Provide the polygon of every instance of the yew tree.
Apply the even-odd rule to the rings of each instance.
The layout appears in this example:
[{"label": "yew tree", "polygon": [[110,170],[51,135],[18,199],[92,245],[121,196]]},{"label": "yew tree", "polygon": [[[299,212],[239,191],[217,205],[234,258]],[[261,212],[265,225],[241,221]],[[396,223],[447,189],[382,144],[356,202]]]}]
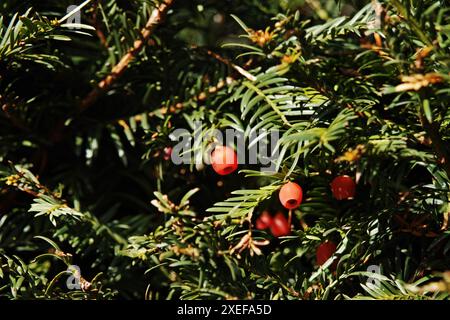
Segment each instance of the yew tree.
[{"label": "yew tree", "polygon": [[[450,232],[448,226],[450,210],[450,5],[446,0],[281,0],[43,0],[35,1],[9,0],[0,2],[0,298],[10,299],[448,299],[450,290]],[[218,133],[237,132],[237,141],[220,141]]]}]

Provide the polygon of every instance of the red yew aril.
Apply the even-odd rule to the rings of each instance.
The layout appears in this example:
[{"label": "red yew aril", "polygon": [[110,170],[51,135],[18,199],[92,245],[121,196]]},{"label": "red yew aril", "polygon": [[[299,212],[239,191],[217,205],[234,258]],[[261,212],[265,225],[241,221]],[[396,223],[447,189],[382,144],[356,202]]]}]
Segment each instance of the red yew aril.
[{"label": "red yew aril", "polygon": [[356,188],[356,184],[350,176],[344,175],[334,178],[333,180],[330,185],[331,185],[331,190],[334,197],[338,200],[343,200],[353,198],[355,194]]},{"label": "red yew aril", "polygon": [[287,182],[280,190],[279,195],[279,199],[282,205],[287,209],[292,210],[290,209],[295,209],[299,207],[302,201],[303,195],[303,191],[301,187],[296,183],[292,182]]},{"label": "red yew aril", "polygon": [[[316,250],[316,261],[317,265],[321,266],[322,265],[335,253],[337,247],[336,244],[330,241],[326,241],[318,246]],[[336,259],[330,267],[331,270],[335,269],[337,265],[337,261]]]},{"label": "red yew aril", "polygon": [[270,215],[268,211],[265,211],[257,218],[256,223],[256,229],[261,230],[263,230],[269,228],[273,223],[273,219],[271,215]]},{"label": "red yew aril", "polygon": [[290,234],[290,227],[288,220],[283,213],[279,212],[278,212],[273,219],[270,228],[272,234],[276,237],[285,236]]},{"label": "red yew aril", "polygon": [[217,174],[222,175],[226,175],[230,174],[235,171],[238,167],[238,158],[236,152],[231,148],[227,146],[217,146],[214,150],[211,155],[211,163],[214,170]]}]

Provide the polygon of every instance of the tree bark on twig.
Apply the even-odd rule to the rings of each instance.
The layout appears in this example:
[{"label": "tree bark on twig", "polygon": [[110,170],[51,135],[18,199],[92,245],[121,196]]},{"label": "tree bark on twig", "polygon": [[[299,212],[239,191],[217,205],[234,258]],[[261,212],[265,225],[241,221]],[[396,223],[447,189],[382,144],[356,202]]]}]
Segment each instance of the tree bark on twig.
[{"label": "tree bark on twig", "polygon": [[84,111],[93,105],[103,93],[107,91],[119,77],[121,77],[127,69],[129,65],[141,51],[145,46],[146,43],[155,30],[156,26],[162,22],[168,10],[173,2],[173,0],[164,0],[158,7],[154,9],[146,25],[141,32],[141,38],[135,41],[133,46],[112,69],[112,71],[103,79],[90,92],[82,101],[80,105],[80,111]]},{"label": "tree bark on twig", "polygon": [[210,50],[207,50],[206,53],[210,56],[223,63],[233,69],[246,78],[251,81],[256,81],[256,77],[241,67],[235,64],[229,60]]}]

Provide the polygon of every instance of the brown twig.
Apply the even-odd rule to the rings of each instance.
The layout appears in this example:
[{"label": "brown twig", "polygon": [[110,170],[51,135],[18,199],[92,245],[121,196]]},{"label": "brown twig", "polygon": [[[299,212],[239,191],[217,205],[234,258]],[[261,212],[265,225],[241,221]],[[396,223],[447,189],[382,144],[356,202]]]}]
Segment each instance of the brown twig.
[{"label": "brown twig", "polygon": [[174,113],[179,110],[181,110],[192,102],[200,101],[201,102],[206,100],[208,96],[216,93],[226,86],[231,84],[236,80],[228,76],[225,80],[221,80],[215,85],[210,87],[209,86],[207,90],[203,91],[187,100],[184,102],[180,102],[172,105],[168,107],[162,107],[156,110],[149,113],[149,116],[153,116],[159,113],[164,114],[170,113]]},{"label": "brown twig", "polygon": [[156,26],[162,22],[169,8],[173,2],[173,0],[164,0],[158,7],[154,9],[146,25],[141,32],[141,38],[135,41],[133,46],[112,69],[112,70],[104,79],[100,81],[82,101],[80,105],[80,111],[84,111],[93,105],[103,93],[109,89],[118,78],[122,76],[127,69],[129,65],[141,51],[145,46],[156,27]]},{"label": "brown twig", "polygon": [[256,80],[256,77],[241,67],[235,64],[229,60],[210,50],[207,50],[206,53],[210,56],[223,63],[235,70],[240,74],[252,82]]},{"label": "brown twig", "polygon": [[108,47],[107,40],[105,35],[101,28],[100,22],[99,22],[98,18],[97,13],[99,2],[100,1],[96,1],[93,5],[93,11],[92,16],[93,24],[95,27],[97,35],[102,45],[106,48]]},{"label": "brown twig", "polygon": [[[210,95],[215,94],[226,86],[230,85],[236,81],[236,80],[228,76],[225,80],[221,80],[215,85],[207,88],[207,90],[203,91],[196,95],[190,98],[183,102],[179,102],[168,106],[163,106],[151,112],[147,113],[148,117],[153,117],[159,115],[159,114],[163,115],[172,114],[181,111],[185,107],[189,105],[190,103],[200,101],[200,102],[205,101],[209,94]],[[128,128],[130,126],[122,119],[113,121],[116,122],[124,128]],[[144,114],[140,113],[132,117],[135,121],[140,122]]]}]

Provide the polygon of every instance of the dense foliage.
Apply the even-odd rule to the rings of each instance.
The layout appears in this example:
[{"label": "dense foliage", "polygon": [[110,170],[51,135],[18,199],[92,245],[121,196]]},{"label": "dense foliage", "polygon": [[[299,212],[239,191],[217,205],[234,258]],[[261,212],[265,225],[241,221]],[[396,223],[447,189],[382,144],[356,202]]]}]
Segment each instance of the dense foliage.
[{"label": "dense foliage", "polygon": [[[390,0],[350,1],[302,0],[288,1],[260,0],[79,0],[1,1],[0,6],[0,259],[0,297],[10,299],[359,299],[447,299],[450,291],[450,234],[448,223],[450,208],[450,66],[450,7],[446,0]],[[281,138],[272,148],[280,153],[272,162],[276,172],[261,171],[258,164],[240,164],[237,172],[224,176],[217,175],[210,166],[199,163],[177,165],[170,161],[169,147],[176,146],[172,133],[182,127],[203,138],[200,147],[211,143],[213,129],[224,131],[230,127],[241,133],[247,145],[255,134],[262,140],[269,140],[269,132],[279,132]],[[281,212],[292,224],[290,234],[277,237],[269,230],[255,229],[256,221],[264,212]],[[301,206],[290,211],[282,207],[277,194],[286,181],[296,181],[304,190]],[[345,174],[357,181],[355,196],[338,201],[329,187],[332,179]],[[337,245],[334,255],[319,267],[315,250],[327,240]],[[67,288],[67,280],[78,281],[79,287]],[[73,17],[81,10],[81,24]]]}]

